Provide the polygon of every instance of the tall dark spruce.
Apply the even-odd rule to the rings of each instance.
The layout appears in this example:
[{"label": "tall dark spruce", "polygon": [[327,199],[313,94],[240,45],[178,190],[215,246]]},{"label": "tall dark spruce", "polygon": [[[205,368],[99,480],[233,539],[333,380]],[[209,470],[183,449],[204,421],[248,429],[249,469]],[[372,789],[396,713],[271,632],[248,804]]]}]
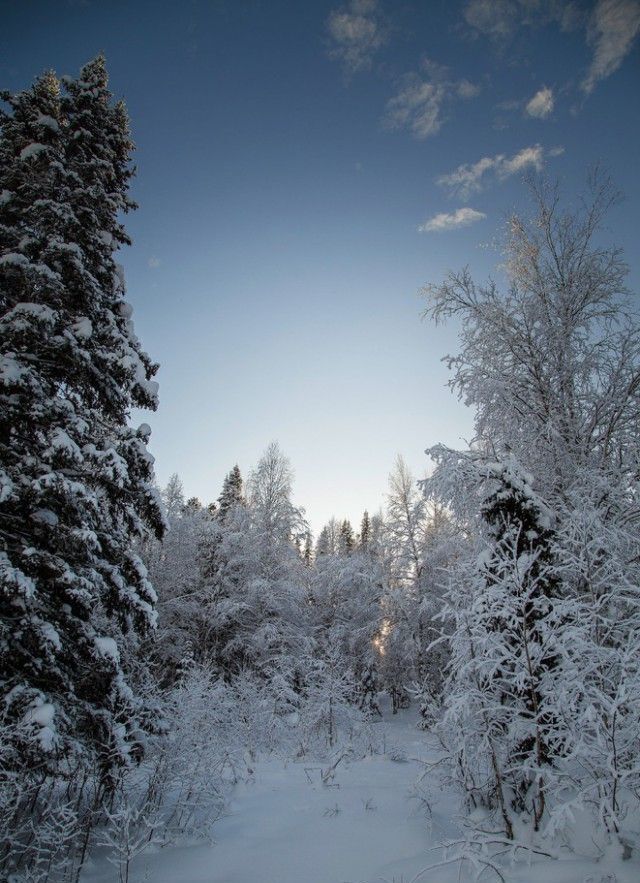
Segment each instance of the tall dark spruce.
[{"label": "tall dark spruce", "polygon": [[218,502],[218,511],[220,520],[224,520],[231,509],[237,505],[241,504],[243,500],[243,481],[240,470],[237,463],[230,472],[225,477],[222,490]]},{"label": "tall dark spruce", "polygon": [[138,538],[163,532],[163,517],[153,486],[153,460],[147,449],[149,426],[128,427],[131,407],[155,409],[157,402],[156,366],[142,350],[132,326],[130,305],[125,301],[122,271],[113,258],[118,247],[130,242],[119,217],[134,206],[129,197],[131,141],[126,109],[112,100],[103,56],[84,66],[77,80],[64,80],[65,94],[53,73],[46,73],[21,94],[1,93],[7,107],[0,114],[0,711],[12,732],[15,768],[64,771],[73,757],[97,759],[105,785],[117,766],[139,751],[140,705],[130,686],[120,658],[125,635],[142,634],[154,626],[155,593],[134,547]]}]

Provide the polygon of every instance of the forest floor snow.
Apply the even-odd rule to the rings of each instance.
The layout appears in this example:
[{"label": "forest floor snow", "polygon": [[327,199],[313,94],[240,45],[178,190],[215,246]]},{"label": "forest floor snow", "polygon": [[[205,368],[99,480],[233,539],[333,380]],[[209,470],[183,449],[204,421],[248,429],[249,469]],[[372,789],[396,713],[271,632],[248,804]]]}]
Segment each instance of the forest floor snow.
[{"label": "forest floor snow", "polygon": [[[130,866],[129,883],[448,883],[473,881],[478,877],[468,864],[440,864],[444,856],[438,844],[459,838],[457,798],[434,780],[428,794],[429,808],[416,795],[416,782],[427,763],[437,757],[424,732],[418,729],[415,711],[409,710],[376,722],[383,751],[357,760],[342,759],[330,784],[322,782],[322,772],[329,766],[327,760],[286,760],[274,757],[257,760],[248,779],[236,786],[226,814],[214,824],[212,845],[169,846],[137,856]],[[638,883],[640,865],[615,859],[597,863],[570,857],[565,860],[500,866],[505,883]],[[93,857],[82,876],[82,883],[118,883],[119,871],[102,856]],[[500,879],[489,868],[479,879],[487,882]]]}]

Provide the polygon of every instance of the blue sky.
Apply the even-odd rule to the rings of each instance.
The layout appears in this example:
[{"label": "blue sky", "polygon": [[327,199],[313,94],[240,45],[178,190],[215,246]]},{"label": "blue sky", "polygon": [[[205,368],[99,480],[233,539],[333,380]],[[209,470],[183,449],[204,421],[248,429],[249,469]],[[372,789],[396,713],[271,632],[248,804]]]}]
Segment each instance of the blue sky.
[{"label": "blue sky", "polygon": [[544,169],[574,197],[591,163],[603,161],[627,198],[609,217],[610,237],[625,249],[637,291],[640,115],[639,0],[529,0],[289,2],[150,2],[5,0],[0,45],[0,85],[18,91],[45,68],[73,74],[100,50],[106,52],[113,93],[126,99],[132,119],[138,170],[133,193],[141,207],[127,222],[135,244],[122,256],[139,337],[160,364],[161,406],[149,419],[159,482],[177,470],[188,492],[207,502],[217,496],[225,473],[237,462],[246,474],[269,442],[277,438],[296,471],[296,497],[316,530],[333,514],[358,521],[364,508],[375,511],[383,503],[388,473],[400,451],[418,477],[426,469],[425,447],[440,441],[456,446],[472,435],[472,415],[447,391],[442,355],[455,349],[455,327],[434,327],[421,320],[420,287],[467,263],[480,280],[496,269],[500,229],[510,211],[526,208],[525,172]]}]

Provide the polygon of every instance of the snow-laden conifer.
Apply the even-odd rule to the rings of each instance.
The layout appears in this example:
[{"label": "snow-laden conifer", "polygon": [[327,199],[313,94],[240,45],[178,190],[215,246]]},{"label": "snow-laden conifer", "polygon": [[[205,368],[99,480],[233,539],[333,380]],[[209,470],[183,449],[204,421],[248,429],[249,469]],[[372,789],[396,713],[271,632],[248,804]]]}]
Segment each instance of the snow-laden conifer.
[{"label": "snow-laden conifer", "polygon": [[64,97],[56,77],[48,72],[22,93],[1,95],[8,108],[1,113],[0,168],[0,397],[2,633],[2,714],[14,727],[14,764],[61,769],[59,759],[98,754],[105,783],[140,741],[135,699],[120,661],[124,633],[143,633],[154,625],[155,594],[132,541],[164,526],[153,484],[153,460],[148,451],[149,426],[128,426],[131,407],[156,408],[155,366],[139,347],[114,252],[127,239],[118,216],[131,205],[127,193],[131,144],[125,110],[111,101],[103,58],[84,67],[77,81],[67,81]]}]

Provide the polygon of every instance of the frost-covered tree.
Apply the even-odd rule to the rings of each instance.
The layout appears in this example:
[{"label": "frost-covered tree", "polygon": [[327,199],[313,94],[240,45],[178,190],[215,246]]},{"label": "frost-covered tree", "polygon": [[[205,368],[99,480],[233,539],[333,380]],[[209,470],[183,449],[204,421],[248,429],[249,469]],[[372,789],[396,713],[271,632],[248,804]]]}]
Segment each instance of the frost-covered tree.
[{"label": "frost-covered tree", "polygon": [[156,408],[155,368],[135,336],[115,251],[127,238],[118,216],[132,206],[127,194],[132,146],[124,107],[113,104],[102,57],[84,66],[78,80],[67,82],[63,97],[56,77],[49,72],[20,94],[1,93],[7,109],[0,112],[0,464],[0,533],[2,716],[13,727],[14,753],[9,764],[60,769],[60,757],[98,756],[104,784],[139,744],[136,704],[120,659],[125,634],[143,634],[155,625],[155,594],[133,543],[150,532],[163,533],[163,517],[153,485],[153,460],[147,449],[150,427],[131,428],[127,422],[132,407]]},{"label": "frost-covered tree", "polygon": [[427,286],[428,314],[438,322],[455,316],[461,324],[460,353],[447,357],[452,373],[450,385],[476,412],[476,446],[501,451],[505,443],[535,476],[544,493],[560,495],[578,479],[583,469],[609,470],[632,477],[637,473],[640,399],[640,333],[636,314],[625,285],[627,267],[618,248],[601,245],[601,228],[607,212],[619,197],[609,181],[597,171],[590,177],[588,194],[579,210],[563,211],[557,186],[531,184],[536,212],[531,221],[516,214],[509,222],[505,266],[507,277],[504,291],[495,283],[476,285],[468,269],[450,275],[443,284]]},{"label": "frost-covered tree", "polygon": [[[570,824],[574,813],[593,810],[593,840],[602,844],[604,833],[616,837],[627,852],[637,840],[628,821],[638,806],[638,719],[640,623],[637,619],[640,506],[638,437],[640,426],[640,327],[624,286],[625,267],[618,249],[602,246],[601,221],[616,197],[609,183],[597,175],[592,179],[590,197],[576,210],[562,212],[557,188],[533,186],[537,210],[531,223],[516,216],[510,223],[506,260],[508,287],[476,286],[467,270],[430,289],[430,313],[437,319],[456,315],[461,322],[461,353],[450,358],[452,385],[476,410],[477,437],[470,453],[431,449],[437,468],[425,486],[429,495],[448,506],[467,541],[451,565],[447,610],[452,658],[445,698],[445,728],[458,734],[451,757],[453,772],[472,799],[498,810],[506,836],[515,837],[527,818],[535,829],[551,833]],[[498,482],[488,494],[481,490],[488,479]]]},{"label": "frost-covered tree", "polygon": [[302,748],[315,737],[324,740],[328,749],[333,749],[341,732],[349,729],[353,720],[353,699],[356,688],[353,671],[346,664],[340,647],[329,644],[324,647],[324,653],[315,653],[309,662],[305,675],[304,701],[300,712],[301,726]]},{"label": "frost-covered tree", "polygon": [[394,712],[409,703],[409,689],[423,673],[417,671],[417,663],[426,646],[423,635],[419,610],[421,599],[421,575],[424,564],[423,553],[426,508],[424,498],[402,457],[398,456],[390,477],[387,510],[384,524],[385,540],[385,558],[389,572],[389,578],[383,603],[385,614],[384,652],[382,662],[383,680],[392,698]]},{"label": "frost-covered tree", "polygon": [[558,507],[557,577],[563,589],[562,604],[555,603],[563,637],[563,650],[557,703],[566,725],[564,770],[576,783],[574,802],[579,807],[585,802],[593,808],[600,827],[619,840],[625,855],[640,847],[633,819],[640,809],[638,798],[640,789],[640,535],[637,503],[639,482],[612,484],[610,472],[581,482]]},{"label": "frost-covered tree", "polygon": [[313,562],[313,543],[311,531],[307,531],[305,536],[305,540],[302,555],[302,559],[306,567],[310,567]]},{"label": "frost-covered tree", "polygon": [[255,624],[247,605],[246,587],[257,566],[251,535],[251,520],[247,505],[239,504],[229,508],[223,516],[218,512],[201,536],[198,559],[200,563],[200,585],[199,594],[201,601],[197,623],[193,621],[191,626],[194,637],[194,651],[197,659],[209,663],[214,671],[226,678],[237,677],[244,669],[252,667],[252,660],[245,640],[247,631]]},{"label": "frost-covered tree", "polygon": [[430,716],[434,702],[438,704],[442,696],[444,676],[449,658],[449,650],[446,638],[448,626],[443,623],[441,617],[444,608],[449,573],[465,550],[466,544],[465,532],[444,506],[433,503],[427,506],[423,543],[422,565],[419,583],[419,599],[416,614],[416,655],[414,665],[417,695],[421,697],[421,711],[425,724]]},{"label": "frost-covered tree", "polygon": [[276,443],[271,443],[267,448],[250,477],[247,488],[251,523],[251,538],[256,557],[256,568],[247,586],[249,605],[253,610],[255,624],[250,641],[253,653],[264,672],[277,671],[286,680],[295,679],[297,667],[294,659],[304,648],[304,567],[295,551],[294,540],[296,536],[304,536],[308,529],[303,512],[292,503],[293,472],[289,461]]},{"label": "frost-covered tree", "polygon": [[356,552],[338,552],[322,555],[317,559],[311,582],[310,592],[311,610],[310,615],[316,655],[323,659],[336,650],[342,654],[343,667],[350,670],[354,688],[352,699],[364,708],[377,709],[376,697],[379,687],[377,674],[378,648],[376,641],[382,627],[383,610],[382,599],[386,589],[383,563],[371,556]]},{"label": "frost-covered tree", "polygon": [[179,517],[182,513],[185,503],[184,490],[183,485],[177,473],[173,473],[170,477],[168,482],[162,493],[162,497],[167,517],[171,519]]},{"label": "frost-covered tree", "polygon": [[340,528],[336,519],[332,518],[321,530],[317,538],[315,553],[317,558],[323,555],[333,555],[338,554],[340,547]]},{"label": "frost-covered tree", "polygon": [[158,629],[148,649],[150,654],[158,663],[158,679],[163,684],[172,684],[187,661],[198,657],[199,635],[198,624],[202,617],[203,602],[198,562],[203,537],[211,533],[211,516],[195,497],[185,503],[182,483],[178,475],[174,473],[161,493],[168,525],[168,529],[163,539],[147,545],[145,556],[151,579],[157,594]]},{"label": "frost-covered tree", "polygon": [[[495,463],[473,453],[453,467],[465,472],[469,484],[475,475],[476,489],[482,493],[480,550],[461,597],[453,594],[454,613],[464,624],[453,638],[449,680],[445,687],[447,709],[443,723],[449,734],[449,748],[454,741],[471,783],[489,782],[490,803],[499,808],[507,836],[513,839],[515,820],[523,811],[529,813],[537,831],[545,811],[549,768],[554,756],[563,750],[563,728],[557,712],[560,640],[556,633],[557,615],[554,604],[559,592],[554,555],[554,515],[531,487],[532,477],[523,472],[512,456]],[[481,800],[481,789],[470,788],[470,801]]]},{"label": "frost-covered tree", "polygon": [[297,662],[304,648],[304,604],[305,566],[296,550],[295,539],[304,537],[308,530],[302,514],[291,502],[293,471],[277,445],[271,444],[249,478],[246,497],[213,518],[210,530],[205,536],[201,553],[203,610],[202,634],[198,642],[199,652],[208,656],[214,666],[227,678],[235,678],[245,671],[290,686],[296,678]]},{"label": "frost-covered tree", "polygon": [[402,457],[398,456],[393,470],[389,477],[389,491],[387,497],[387,508],[385,526],[388,535],[393,577],[397,583],[405,585],[415,584],[420,578],[422,567],[422,549],[425,526],[426,508],[424,498],[420,492],[417,484]]}]

